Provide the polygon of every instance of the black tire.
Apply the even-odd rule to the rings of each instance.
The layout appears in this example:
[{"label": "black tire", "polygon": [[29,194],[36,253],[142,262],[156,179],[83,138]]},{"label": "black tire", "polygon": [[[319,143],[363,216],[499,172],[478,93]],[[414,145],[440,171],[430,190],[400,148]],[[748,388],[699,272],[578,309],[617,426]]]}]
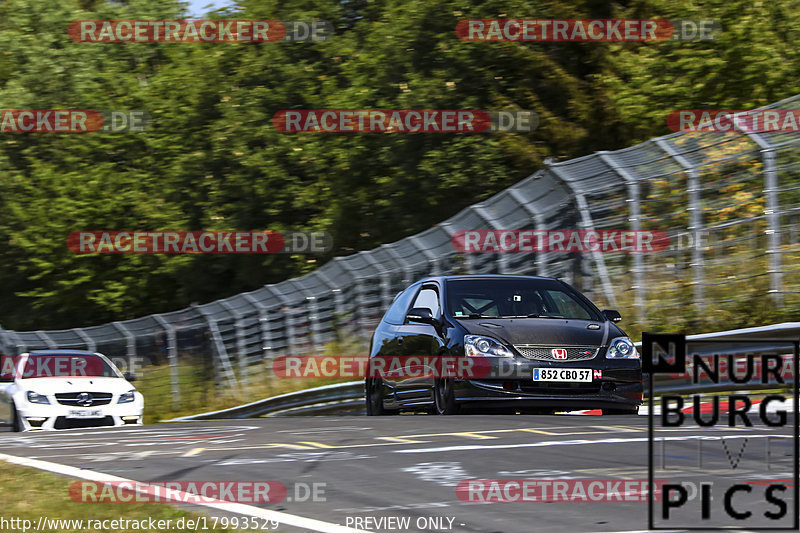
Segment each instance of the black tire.
[{"label": "black tire", "polygon": [[368,378],[365,382],[366,416],[381,416],[397,414],[397,411],[386,409],[383,404],[384,399],[383,384],[381,378]]},{"label": "black tire", "polygon": [[14,403],[11,404],[12,426],[12,432],[21,432],[22,430],[20,419],[18,412]]},{"label": "black tire", "polygon": [[442,378],[435,381],[434,386],[434,408],[437,415],[452,415],[456,414],[460,411],[460,407],[455,401],[455,396],[453,387],[453,383],[451,379]]},{"label": "black tire", "polygon": [[620,408],[606,408],[602,409],[602,415],[637,415],[639,410],[638,406],[634,407]]}]

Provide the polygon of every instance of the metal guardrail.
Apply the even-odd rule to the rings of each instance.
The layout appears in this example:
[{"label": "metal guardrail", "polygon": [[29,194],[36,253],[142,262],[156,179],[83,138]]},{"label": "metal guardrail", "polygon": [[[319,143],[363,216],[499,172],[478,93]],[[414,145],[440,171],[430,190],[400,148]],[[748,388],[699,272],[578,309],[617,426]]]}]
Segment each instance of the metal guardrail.
[{"label": "metal guardrail", "polygon": [[175,422],[201,420],[254,418],[301,409],[320,410],[326,410],[331,408],[332,404],[336,407],[343,407],[347,402],[359,399],[363,402],[364,392],[364,380],[323,386],[275,396],[227,409],[171,419],[163,422]]},{"label": "metal guardrail", "polygon": [[[227,418],[248,418],[289,414],[338,414],[343,410],[349,410],[364,403],[364,380],[324,386],[285,394],[227,409],[172,419],[164,422],[173,422]],[[780,352],[786,343],[800,340],[800,322],[794,322],[686,336],[687,342],[709,340],[718,341],[704,350],[694,350],[695,353],[720,352],[737,350],[741,351],[741,342],[746,341],[753,350]],[[763,384],[721,385],[705,384],[695,385],[686,380],[682,380],[659,375],[653,384],[659,393],[670,392],[695,393],[719,390],[764,390],[778,388],[773,384]],[[726,346],[724,340],[737,341]],[[641,349],[641,343],[637,343],[637,347]]]}]

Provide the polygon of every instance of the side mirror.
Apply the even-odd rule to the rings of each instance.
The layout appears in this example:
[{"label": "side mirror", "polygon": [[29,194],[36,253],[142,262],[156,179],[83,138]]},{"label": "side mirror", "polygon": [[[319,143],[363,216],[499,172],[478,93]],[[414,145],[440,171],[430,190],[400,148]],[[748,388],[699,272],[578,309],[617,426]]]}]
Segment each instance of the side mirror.
[{"label": "side mirror", "polygon": [[621,314],[616,310],[603,310],[602,313],[605,318],[615,323],[620,322],[622,318]]},{"label": "side mirror", "polygon": [[136,375],[130,372],[124,372],[123,376],[127,381],[132,382],[136,381],[137,378]]},{"label": "side mirror", "polygon": [[426,308],[413,308],[409,310],[405,318],[410,322],[422,323],[432,325],[436,325],[437,323],[436,319],[434,318],[430,309]]}]

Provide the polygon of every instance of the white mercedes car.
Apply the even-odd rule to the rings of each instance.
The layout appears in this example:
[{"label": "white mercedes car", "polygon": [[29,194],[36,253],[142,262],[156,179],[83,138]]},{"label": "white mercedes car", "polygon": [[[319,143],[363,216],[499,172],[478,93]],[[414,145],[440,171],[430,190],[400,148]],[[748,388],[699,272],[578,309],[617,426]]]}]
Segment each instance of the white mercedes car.
[{"label": "white mercedes car", "polygon": [[111,361],[102,354],[75,350],[39,350],[16,356],[0,356],[0,422],[12,426],[15,431],[22,431],[132,425],[142,424],[144,402],[143,397],[130,383],[134,378],[130,375],[123,375]]}]

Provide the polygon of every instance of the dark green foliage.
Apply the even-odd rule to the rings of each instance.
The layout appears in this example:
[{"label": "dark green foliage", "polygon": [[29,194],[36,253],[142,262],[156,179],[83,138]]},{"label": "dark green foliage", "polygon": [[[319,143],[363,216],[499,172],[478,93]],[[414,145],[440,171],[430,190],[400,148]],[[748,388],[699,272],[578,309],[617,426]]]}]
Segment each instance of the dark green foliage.
[{"label": "dark green foliage", "polygon": [[[180,19],[184,6],[175,0],[143,0],[127,2],[4,0],[0,3],[0,109],[144,109],[154,118],[150,131],[140,133],[0,134],[0,325],[17,330],[81,326],[166,311],[248,290],[310,271],[332,257],[394,241],[422,230],[531,174],[547,156],[565,159],[599,150],[616,149],[666,132],[665,116],[675,108],[715,107],[749,108],[799,92],[794,34],[799,13],[789,3],[712,2],[701,9],[688,2],[597,3],[394,0],[332,2],[328,0],[240,1],[242,11],[222,10],[218,15],[242,19],[331,20],[336,36],[325,43],[228,44],[77,44],[67,37],[67,25],[75,19]],[[671,44],[548,43],[540,44],[461,42],[453,31],[460,18],[503,16],[569,18],[609,17],[720,18],[726,29],[723,39],[713,43]],[[64,243],[71,230],[137,230],[323,230],[334,234],[335,249],[327,256],[75,256]],[[540,114],[541,124],[536,132],[521,134],[286,134],[275,131],[270,118],[279,110],[307,108],[358,109],[531,109]]]}]

